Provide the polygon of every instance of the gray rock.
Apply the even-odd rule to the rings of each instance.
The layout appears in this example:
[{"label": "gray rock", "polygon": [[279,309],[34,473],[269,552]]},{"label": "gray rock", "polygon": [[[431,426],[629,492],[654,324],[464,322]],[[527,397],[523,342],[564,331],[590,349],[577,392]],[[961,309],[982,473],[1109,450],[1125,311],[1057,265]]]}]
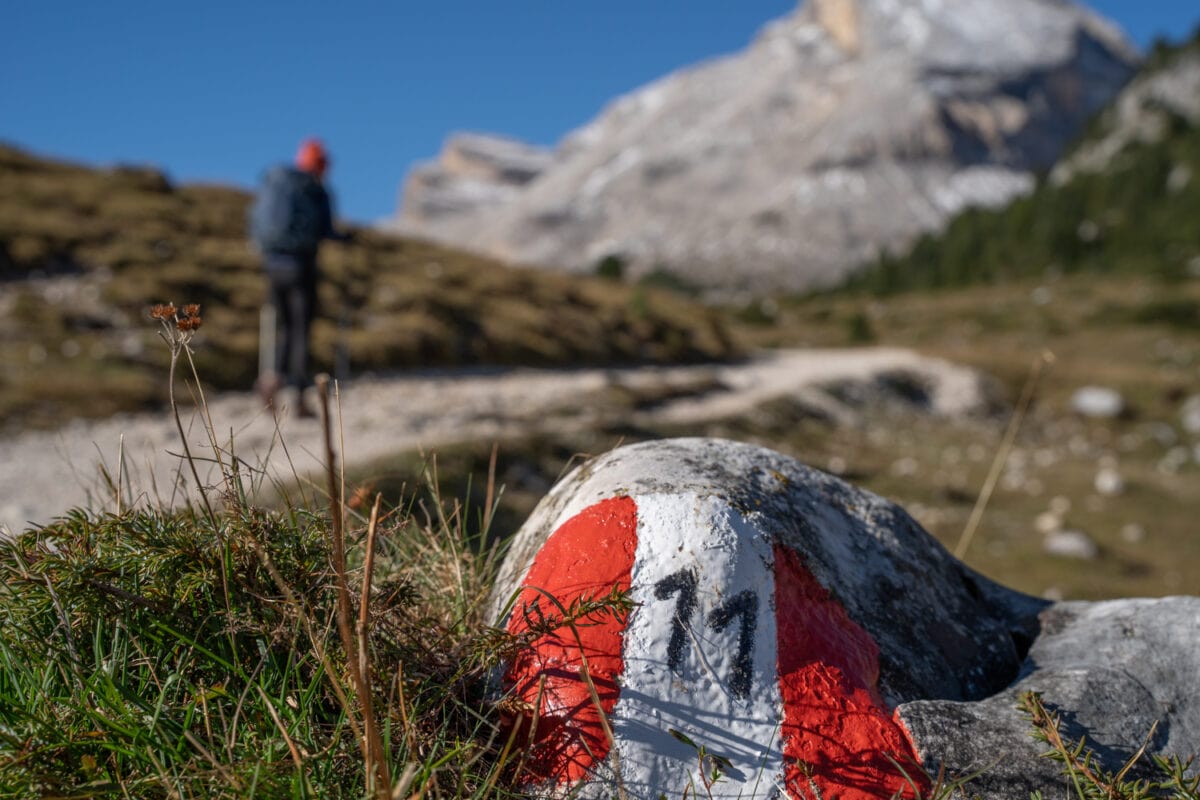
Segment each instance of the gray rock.
[{"label": "gray rock", "polygon": [[1122,494],[1126,487],[1125,481],[1115,465],[1102,465],[1094,477],[1093,484],[1098,494],[1105,496],[1116,496]]},{"label": "gray rock", "polygon": [[1090,117],[1128,80],[1137,57],[1118,31],[1090,11],[1061,0],[956,0],[951,4],[904,0],[814,0],[766,27],[746,51],[675,72],[612,102],[598,117],[560,142],[552,163],[532,182],[492,195],[473,183],[469,194],[487,195],[485,203],[447,201],[445,185],[420,177],[410,184],[397,223],[402,229],[525,263],[587,271],[608,254],[625,258],[630,277],[664,267],[697,284],[733,291],[806,288],[834,283],[857,265],[939,227],[964,206],[996,206],[1033,187],[1033,171],[1049,167]]},{"label": "gray rock", "polygon": [[1158,600],[1139,599],[1089,603],[1057,603],[1040,614],[1041,631],[1028,654],[1019,682],[993,697],[971,703],[932,700],[903,704],[896,711],[909,729],[926,769],[943,765],[953,774],[966,775],[987,768],[967,789],[968,796],[992,799],[1028,797],[1031,790],[1040,789],[1046,797],[1066,796],[1069,787],[1057,763],[1038,756],[1047,747],[1031,738],[1029,721],[1017,711],[1018,698],[1024,691],[1040,691],[1048,708],[1062,714],[1064,736],[1077,739],[1084,735],[1104,768],[1115,772],[1146,741],[1155,722],[1159,723],[1142,764],[1143,772],[1152,754],[1189,755],[1200,751],[1200,698],[1195,691],[1195,677],[1200,666],[1200,597],[1177,597]]},{"label": "gray rock", "polygon": [[1200,395],[1192,395],[1187,398],[1182,405],[1180,412],[1180,418],[1183,428],[1189,433],[1195,435],[1200,435]]},{"label": "gray rock", "polygon": [[1124,412],[1125,404],[1122,395],[1116,390],[1108,387],[1096,386],[1085,386],[1075,391],[1072,396],[1071,401],[1072,410],[1083,416],[1091,418],[1115,418]]},{"label": "gray rock", "polygon": [[1083,531],[1071,529],[1055,531],[1048,534],[1043,541],[1043,550],[1051,555],[1082,560],[1093,560],[1099,556],[1099,548],[1095,541]]}]

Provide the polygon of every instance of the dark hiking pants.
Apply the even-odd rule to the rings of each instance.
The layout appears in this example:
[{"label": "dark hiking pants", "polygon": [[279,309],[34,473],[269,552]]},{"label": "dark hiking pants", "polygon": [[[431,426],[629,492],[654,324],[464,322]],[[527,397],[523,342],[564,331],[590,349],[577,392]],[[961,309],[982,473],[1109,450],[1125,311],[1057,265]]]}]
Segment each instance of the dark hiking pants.
[{"label": "dark hiking pants", "polygon": [[266,273],[268,278],[270,301],[274,306],[276,318],[276,337],[274,359],[275,372],[289,386],[302,390],[309,385],[310,331],[316,311],[317,272],[315,255],[310,257],[276,254],[268,254],[266,258]]}]

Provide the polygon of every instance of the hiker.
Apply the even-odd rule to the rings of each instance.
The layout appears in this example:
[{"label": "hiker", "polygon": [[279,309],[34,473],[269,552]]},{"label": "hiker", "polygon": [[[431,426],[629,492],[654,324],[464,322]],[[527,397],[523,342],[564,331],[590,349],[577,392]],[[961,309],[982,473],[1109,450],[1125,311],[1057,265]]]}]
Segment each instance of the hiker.
[{"label": "hiker", "polygon": [[305,391],[311,383],[309,372],[311,324],[316,314],[319,246],[324,239],[349,241],[349,235],[337,233],[333,225],[332,200],[322,181],[331,161],[323,145],[318,139],[307,139],[299,146],[294,165],[282,164],[267,170],[250,211],[250,232],[253,243],[261,254],[268,283],[268,302],[274,313],[274,349],[271,368],[262,370],[255,387],[265,406],[274,410],[277,392],[286,385],[296,391],[296,414],[302,417],[314,416],[315,412],[305,399]]}]

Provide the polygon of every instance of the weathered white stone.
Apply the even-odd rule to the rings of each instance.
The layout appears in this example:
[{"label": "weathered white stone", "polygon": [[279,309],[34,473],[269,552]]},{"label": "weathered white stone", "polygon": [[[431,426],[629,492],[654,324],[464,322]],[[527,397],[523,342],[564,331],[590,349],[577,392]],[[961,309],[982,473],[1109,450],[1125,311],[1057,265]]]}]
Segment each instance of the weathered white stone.
[{"label": "weathered white stone", "polygon": [[1043,541],[1043,550],[1051,555],[1082,560],[1092,560],[1099,556],[1099,547],[1090,536],[1082,531],[1074,529],[1055,531],[1047,535]]},{"label": "weathered white stone", "polygon": [[1180,412],[1180,420],[1183,427],[1188,433],[1200,435],[1200,395],[1192,395],[1186,399],[1182,405]]},{"label": "weathered white stone", "polygon": [[1037,532],[1044,535],[1050,534],[1061,530],[1063,526],[1063,519],[1060,515],[1052,511],[1041,512],[1035,519],[1034,527]]},{"label": "weathered white stone", "polygon": [[1135,523],[1128,523],[1121,527],[1121,538],[1126,542],[1132,544],[1137,544],[1143,542],[1146,538],[1146,530],[1141,524]]},{"label": "weathered white stone", "polygon": [[1121,394],[1116,390],[1109,387],[1097,386],[1086,386],[1074,391],[1071,400],[1071,407],[1077,413],[1088,418],[1113,418],[1118,416],[1125,410],[1125,403]]},{"label": "weathered white stone", "polygon": [[1107,465],[1101,467],[1097,472],[1094,478],[1093,484],[1096,491],[1103,496],[1114,496],[1122,494],[1125,490],[1125,481],[1116,466]]}]

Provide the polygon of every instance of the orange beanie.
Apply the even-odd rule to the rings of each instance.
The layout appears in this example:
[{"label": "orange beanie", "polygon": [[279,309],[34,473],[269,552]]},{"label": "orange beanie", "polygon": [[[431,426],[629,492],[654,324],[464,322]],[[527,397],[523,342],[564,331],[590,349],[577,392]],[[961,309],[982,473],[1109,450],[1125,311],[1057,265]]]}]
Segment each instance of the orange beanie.
[{"label": "orange beanie", "polygon": [[319,176],[323,175],[328,165],[329,160],[323,144],[320,140],[313,138],[303,140],[296,155],[296,166],[301,170]]}]

